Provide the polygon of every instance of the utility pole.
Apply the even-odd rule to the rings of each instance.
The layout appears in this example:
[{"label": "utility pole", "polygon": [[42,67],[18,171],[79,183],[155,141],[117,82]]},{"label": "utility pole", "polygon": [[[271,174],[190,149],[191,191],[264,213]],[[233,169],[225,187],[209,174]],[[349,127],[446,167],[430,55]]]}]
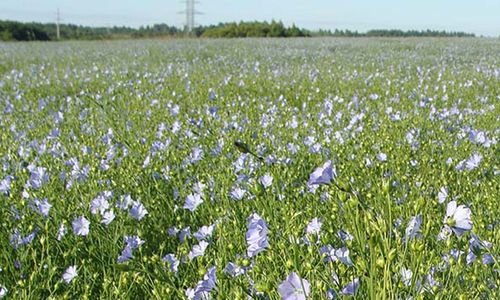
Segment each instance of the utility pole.
[{"label": "utility pole", "polygon": [[56,20],[56,34],[57,40],[60,40],[60,26],[59,28],[60,21],[61,21],[59,8],[57,9]]},{"label": "utility pole", "polygon": [[193,0],[185,0],[186,5],[186,9],[179,13],[184,13],[185,15],[185,31],[187,35],[191,35],[195,26],[195,15],[197,14],[201,14],[201,13],[195,10],[195,4],[200,2],[199,1]]}]

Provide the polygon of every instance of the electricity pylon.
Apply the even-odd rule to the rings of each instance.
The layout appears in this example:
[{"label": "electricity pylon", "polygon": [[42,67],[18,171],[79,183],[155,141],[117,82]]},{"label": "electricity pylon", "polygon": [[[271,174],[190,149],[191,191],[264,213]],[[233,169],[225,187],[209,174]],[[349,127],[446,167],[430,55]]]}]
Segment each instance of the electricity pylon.
[{"label": "electricity pylon", "polygon": [[186,3],[186,9],[180,13],[186,14],[185,15],[186,20],[185,25],[185,31],[187,35],[191,35],[195,26],[195,15],[203,13],[196,11],[195,6],[196,3],[199,3],[199,1],[193,0],[184,0],[186,1],[181,1],[185,3]]}]

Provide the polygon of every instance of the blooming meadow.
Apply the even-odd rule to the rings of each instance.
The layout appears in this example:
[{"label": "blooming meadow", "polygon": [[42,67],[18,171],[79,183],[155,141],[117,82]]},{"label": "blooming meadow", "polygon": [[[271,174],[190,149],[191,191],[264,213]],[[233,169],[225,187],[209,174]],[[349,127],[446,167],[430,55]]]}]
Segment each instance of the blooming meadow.
[{"label": "blooming meadow", "polygon": [[28,299],[95,298],[128,299],[453,299],[500,298],[500,148],[500,40],[488,39],[359,39],[288,39],[127,41],[0,44],[0,298]]}]

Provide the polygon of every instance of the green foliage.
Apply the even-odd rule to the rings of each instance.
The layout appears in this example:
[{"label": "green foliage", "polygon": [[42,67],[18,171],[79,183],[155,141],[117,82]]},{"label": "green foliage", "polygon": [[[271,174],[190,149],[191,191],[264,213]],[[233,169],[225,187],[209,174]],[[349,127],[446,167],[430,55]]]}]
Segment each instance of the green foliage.
[{"label": "green foliage", "polygon": [[308,36],[305,30],[299,28],[294,25],[291,27],[285,27],[282,22],[277,22],[273,20],[271,23],[265,22],[246,22],[234,23],[236,22],[228,23],[224,23],[214,26],[209,26],[205,28],[201,28],[197,34],[200,36],[210,38],[232,38],[255,37],[301,37]]},{"label": "green foliage", "polygon": [[4,21],[0,21],[0,40],[7,40],[30,41],[36,41],[34,40],[42,41],[46,41],[51,39],[45,30],[42,24],[33,23],[29,24],[25,24],[18,22]]},{"label": "green foliage", "polygon": [[[474,34],[459,32],[431,31],[432,30],[420,31],[412,30],[408,31],[394,30],[371,30],[365,33],[347,30],[325,30],[311,31],[299,28],[294,24],[290,27],[285,27],[282,21],[274,21],[268,22],[239,22],[221,23],[217,25],[199,26],[193,29],[193,37],[216,38],[274,37],[307,37],[311,36],[354,37],[473,37]],[[169,37],[179,37],[184,35],[184,30],[167,24],[158,24],[143,26],[137,29],[123,26],[103,27],[93,27],[69,24],[60,24],[60,36],[62,40],[89,40],[112,39]],[[30,41],[37,40],[44,41],[57,39],[56,24],[52,23],[24,23],[12,21],[0,21],[0,40],[7,41],[13,40],[22,41]]]}]

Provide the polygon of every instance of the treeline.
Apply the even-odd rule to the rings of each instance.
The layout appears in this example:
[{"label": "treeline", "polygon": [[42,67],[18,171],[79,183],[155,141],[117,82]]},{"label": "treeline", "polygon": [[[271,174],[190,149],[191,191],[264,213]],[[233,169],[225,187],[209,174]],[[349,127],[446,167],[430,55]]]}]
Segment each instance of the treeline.
[{"label": "treeline", "polygon": [[[194,37],[211,38],[233,38],[256,37],[311,37],[320,36],[343,37],[475,37],[472,33],[437,31],[430,30],[420,31],[412,30],[408,31],[396,30],[371,30],[365,33],[347,30],[324,30],[312,31],[299,28],[294,25],[287,27],[280,21],[262,22],[242,22],[220,23],[216,25],[201,26],[194,28],[190,35]],[[145,38],[168,37],[177,37],[186,35],[183,29],[165,24],[158,24],[136,28],[122,26],[104,27],[95,27],[67,24],[59,24],[60,40],[86,40],[109,39]],[[7,41],[46,41],[57,40],[56,23],[25,23],[13,21],[0,21],[0,40]]]},{"label": "treeline", "polygon": [[222,23],[215,25],[200,27],[195,30],[195,34],[198,36],[210,38],[226,38],[259,37],[301,37],[310,36],[309,32],[303,29],[297,28],[294,23],[291,27],[285,27],[281,20],[280,22],[272,21],[271,23],[265,22],[240,22]]},{"label": "treeline", "polygon": [[[158,37],[180,35],[184,32],[176,27],[165,24],[156,24],[152,26],[141,26],[139,29],[122,26],[104,27],[96,27],[68,24],[59,24],[60,40],[91,40],[102,39],[125,38]],[[32,41],[37,40],[42,41],[57,40],[57,27],[55,23],[24,23],[13,21],[0,21],[0,40],[7,41],[11,40],[24,41]]]},{"label": "treeline", "polygon": [[388,30],[384,29],[369,30],[365,33],[361,33],[357,31],[344,30],[340,30],[336,29],[335,31],[325,30],[320,30],[311,34],[313,36],[323,36],[346,37],[475,37],[475,34],[471,33],[461,32],[454,32],[431,30],[410,30],[406,31],[395,29]]}]

